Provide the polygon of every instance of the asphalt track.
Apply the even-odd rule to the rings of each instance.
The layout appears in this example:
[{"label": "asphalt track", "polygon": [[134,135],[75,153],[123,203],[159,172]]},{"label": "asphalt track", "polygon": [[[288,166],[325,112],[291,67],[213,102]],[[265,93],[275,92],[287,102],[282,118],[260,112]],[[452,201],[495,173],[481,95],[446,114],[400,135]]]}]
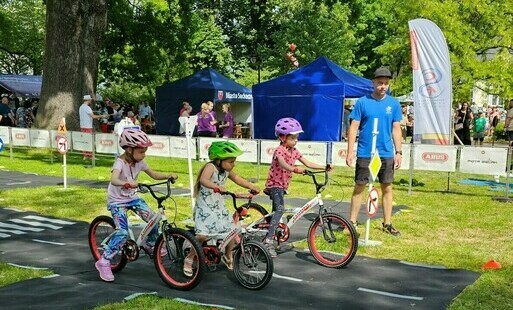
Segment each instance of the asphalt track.
[{"label": "asphalt track", "polygon": [[[442,266],[416,265],[395,260],[376,259],[358,256],[344,269],[329,269],[317,265],[310,254],[302,250],[288,248],[281,251],[276,259],[273,280],[261,291],[250,291],[241,287],[233,275],[223,267],[208,274],[194,291],[182,292],[168,288],[159,278],[151,260],[144,255],[116,275],[116,281],[112,283],[102,282],[99,278],[87,245],[88,223],[50,217],[30,212],[22,212],[3,206],[0,210],[0,261],[22,266],[51,269],[56,275],[49,277],[19,282],[0,289],[0,303],[3,309],[84,309],[132,298],[140,294],[158,294],[159,296],[230,308],[261,309],[443,309],[467,286],[471,284],[478,278],[479,274],[465,270],[447,269]],[[21,174],[0,171],[0,189],[15,186],[11,183],[24,182]],[[305,235],[309,216],[292,229],[291,240],[301,239]],[[31,183],[43,184],[38,176],[31,176]],[[348,211],[348,204],[342,204],[341,209]],[[56,178],[50,180],[55,185]],[[33,186],[27,183],[18,185]]]}]

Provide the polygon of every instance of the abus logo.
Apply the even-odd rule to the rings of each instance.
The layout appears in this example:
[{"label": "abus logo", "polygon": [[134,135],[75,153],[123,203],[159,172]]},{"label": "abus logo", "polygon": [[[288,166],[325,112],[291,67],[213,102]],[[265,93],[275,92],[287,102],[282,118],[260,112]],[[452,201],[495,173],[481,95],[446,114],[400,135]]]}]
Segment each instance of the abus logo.
[{"label": "abus logo", "polygon": [[154,142],[152,146],[152,148],[158,149],[162,149],[164,148],[164,144],[160,142]]},{"label": "abus logo", "polygon": [[444,162],[448,160],[448,155],[444,153],[440,153],[428,152],[422,154],[422,159],[426,161],[437,162]]},{"label": "abus logo", "polygon": [[25,139],[26,137],[26,135],[22,133],[16,133],[15,136],[16,139]]},{"label": "abus logo", "polygon": [[113,145],[115,143],[111,140],[105,140],[101,139],[100,141],[100,145],[104,145],[109,146]]},{"label": "abus logo", "polygon": [[346,150],[341,149],[340,151],[339,149],[338,156],[342,158],[343,158],[347,157],[347,153]]}]

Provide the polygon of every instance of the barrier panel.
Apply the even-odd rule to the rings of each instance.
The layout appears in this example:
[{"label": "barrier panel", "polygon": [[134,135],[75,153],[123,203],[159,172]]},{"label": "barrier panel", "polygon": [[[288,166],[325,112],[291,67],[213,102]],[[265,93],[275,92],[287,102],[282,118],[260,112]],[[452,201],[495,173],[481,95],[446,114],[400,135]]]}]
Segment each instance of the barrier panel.
[{"label": "barrier panel", "polygon": [[415,145],[413,152],[414,169],[417,170],[441,171],[452,172],[456,172],[456,163],[458,146],[451,145],[447,146],[437,145]]},{"label": "barrier panel", "polygon": [[13,127],[11,133],[12,131],[12,145],[15,146],[30,146],[30,133],[29,129],[25,128],[17,128]]},{"label": "barrier panel", "polygon": [[[348,143],[346,142],[334,142],[333,144],[332,142],[331,155],[333,165],[345,167],[346,166],[347,148]],[[356,154],[357,144],[355,142],[355,144],[353,155],[354,159],[351,166],[355,168],[356,162]]]},{"label": "barrier panel", "polygon": [[470,147],[462,147],[460,154],[459,167],[459,171],[465,173],[497,175],[506,176],[505,167],[506,167],[508,152],[508,148]]},{"label": "barrier panel", "polygon": [[[187,158],[187,142],[185,137],[179,137],[171,136],[169,137],[170,141],[170,156],[176,158]],[[196,157],[197,151],[196,152],[197,143],[196,139],[191,139],[191,143],[189,151],[193,159],[194,159],[198,158]]]},{"label": "barrier panel", "polygon": [[95,137],[95,152],[100,153],[114,154],[118,154],[118,140],[117,136],[113,134],[101,133],[96,133],[94,139]]},{"label": "barrier panel", "polygon": [[45,130],[34,129],[30,129],[29,131],[30,139],[30,146],[32,147],[49,148],[51,144],[50,143],[51,135],[49,131]]},{"label": "barrier panel", "polygon": [[162,157],[170,157],[170,143],[169,136],[151,135],[149,137],[153,145],[149,147],[146,153],[146,155]]},{"label": "barrier panel", "polygon": [[0,126],[0,137],[5,145],[7,145],[11,144],[11,143],[9,135],[9,128],[11,127]]},{"label": "barrier panel", "polygon": [[[72,145],[72,150],[77,151],[85,151],[92,152],[93,150],[93,138],[91,133],[75,132],[71,132],[72,141],[71,141],[70,145]],[[55,138],[51,140],[55,141]]]}]

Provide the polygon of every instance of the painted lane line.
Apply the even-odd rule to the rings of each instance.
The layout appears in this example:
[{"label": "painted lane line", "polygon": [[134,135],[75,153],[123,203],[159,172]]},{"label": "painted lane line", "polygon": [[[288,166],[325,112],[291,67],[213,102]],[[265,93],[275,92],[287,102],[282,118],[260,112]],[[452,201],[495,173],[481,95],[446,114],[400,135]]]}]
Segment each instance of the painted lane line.
[{"label": "painted lane line", "polygon": [[301,279],[285,276],[279,275],[277,273],[273,273],[273,277],[277,278],[282,279],[288,280],[296,282],[303,282],[303,280]]},{"label": "painted lane line", "polygon": [[22,218],[24,218],[34,220],[44,221],[53,223],[57,224],[66,225],[72,225],[76,223],[77,222],[73,222],[57,219],[53,219],[39,216],[33,215],[29,215]]},{"label": "painted lane line", "polygon": [[25,212],[25,211],[13,208],[4,208],[5,210],[9,210],[17,212]]},{"label": "painted lane line", "polygon": [[12,263],[7,263],[7,264],[12,266],[15,267],[26,269],[39,270],[48,270],[48,268],[41,267],[37,267],[21,265],[16,264]]},{"label": "painted lane line", "polygon": [[54,274],[50,275],[42,277],[42,278],[47,279],[58,277],[61,275],[59,274]]},{"label": "painted lane line", "polygon": [[435,265],[419,264],[411,263],[404,261],[400,261],[401,264],[404,264],[410,266],[426,268],[433,269],[439,269],[443,270],[447,269],[447,267],[440,265]]},{"label": "painted lane line", "polygon": [[131,300],[140,296],[147,295],[156,295],[159,293],[155,292],[143,292],[141,293],[134,293],[124,298],[125,301],[127,301]]},{"label": "painted lane line", "polygon": [[1,229],[0,227],[0,232],[10,233],[18,235],[22,234],[26,234],[26,232],[21,231],[17,230],[13,230]]},{"label": "painted lane line", "polygon": [[0,222],[0,227],[9,228],[13,228],[18,230],[25,231],[40,232],[44,230],[45,229],[37,228],[27,227],[13,224],[9,224]]},{"label": "painted lane line", "polygon": [[3,233],[0,233],[0,238],[6,238],[11,237],[11,235]]},{"label": "painted lane line", "polygon": [[66,245],[66,243],[62,243],[56,242],[48,241],[37,239],[32,239],[32,241],[42,243],[57,245]]},{"label": "painted lane line", "polygon": [[50,228],[56,230],[63,228],[61,226],[57,226],[49,224],[47,224],[36,222],[32,222],[19,219],[12,219],[8,221],[10,221],[15,223],[29,225],[31,226],[44,227]]},{"label": "painted lane line", "polygon": [[4,184],[8,186],[15,185],[22,185],[29,184],[32,182],[30,181],[24,181],[20,182],[14,182],[6,183]]},{"label": "painted lane line", "polygon": [[235,309],[235,308],[227,306],[214,304],[210,304],[197,302],[190,300],[182,298],[174,298],[173,300],[181,302],[190,304],[203,306],[211,308],[217,308],[228,309],[230,310]]},{"label": "painted lane line", "polygon": [[361,288],[361,287],[356,290],[361,291],[362,291],[370,293],[392,297],[404,299],[418,300],[419,301],[423,300],[423,297],[411,296],[407,295],[403,295],[381,291],[363,288]]}]

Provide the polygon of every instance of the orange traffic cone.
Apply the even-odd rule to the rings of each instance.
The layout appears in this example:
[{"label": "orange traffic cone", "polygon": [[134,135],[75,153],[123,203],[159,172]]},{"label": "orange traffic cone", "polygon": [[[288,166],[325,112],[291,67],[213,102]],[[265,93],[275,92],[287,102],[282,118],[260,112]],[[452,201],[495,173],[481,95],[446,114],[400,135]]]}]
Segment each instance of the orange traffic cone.
[{"label": "orange traffic cone", "polygon": [[482,266],[482,269],[499,269],[501,268],[501,264],[498,261],[494,260],[490,260]]}]

